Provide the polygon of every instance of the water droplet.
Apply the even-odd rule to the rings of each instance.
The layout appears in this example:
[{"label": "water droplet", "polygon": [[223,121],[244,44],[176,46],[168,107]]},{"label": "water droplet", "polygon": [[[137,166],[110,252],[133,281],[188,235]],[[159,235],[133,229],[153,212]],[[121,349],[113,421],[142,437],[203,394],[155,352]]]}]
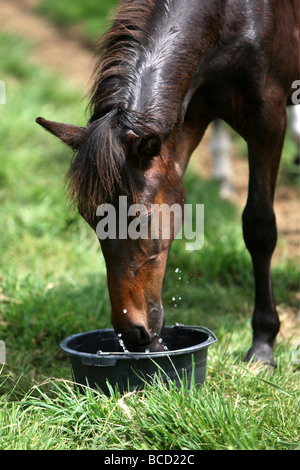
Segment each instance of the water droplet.
[{"label": "water droplet", "polygon": [[156,337],[160,334],[156,332],[155,334],[154,332],[154,337]]},{"label": "water droplet", "polygon": [[127,353],[129,352],[126,347],[122,339],[119,339],[119,343],[124,352]]},{"label": "water droplet", "polygon": [[125,314],[127,313],[127,309],[125,307],[123,310],[124,315]]},{"label": "water droplet", "polygon": [[160,343],[162,343],[163,339],[161,338],[159,338],[158,341]]},{"label": "water droplet", "polygon": [[179,280],[181,280],[181,277],[178,277]]},{"label": "water droplet", "polygon": [[163,349],[167,351],[169,350],[166,344],[165,346],[164,344]]},{"label": "water droplet", "polygon": [[173,295],[172,300],[173,301],[177,300],[176,299]]},{"label": "water droplet", "polygon": [[183,298],[181,297],[177,298],[180,300]]},{"label": "water droplet", "polygon": [[150,349],[146,348],[148,349],[145,349],[145,353],[150,353]]},{"label": "water droplet", "polygon": [[122,333],[119,333],[118,336],[120,339],[122,337]]},{"label": "water droplet", "polygon": [[96,354],[97,355],[101,355],[103,353],[102,350],[98,350]]},{"label": "water droplet", "polygon": [[175,273],[178,273],[180,271],[179,268],[176,268],[175,271]]}]

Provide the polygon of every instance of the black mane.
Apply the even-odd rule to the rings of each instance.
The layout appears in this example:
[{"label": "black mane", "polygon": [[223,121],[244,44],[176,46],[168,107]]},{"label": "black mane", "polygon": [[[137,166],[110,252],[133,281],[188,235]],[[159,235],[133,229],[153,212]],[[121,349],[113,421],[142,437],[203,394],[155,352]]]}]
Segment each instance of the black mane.
[{"label": "black mane", "polygon": [[121,138],[125,130],[131,130],[138,136],[154,134],[162,141],[169,135],[182,118],[182,102],[190,86],[191,80],[198,64],[199,48],[189,39],[197,34],[194,17],[191,11],[185,8],[185,18],[182,9],[184,0],[122,0],[110,30],[103,36],[98,49],[98,59],[94,71],[89,108],[90,117],[84,141],[75,154],[66,178],[69,191],[71,197],[83,215],[91,214],[100,203],[111,201],[116,193],[130,194],[136,200],[136,189],[126,157],[124,143]]}]

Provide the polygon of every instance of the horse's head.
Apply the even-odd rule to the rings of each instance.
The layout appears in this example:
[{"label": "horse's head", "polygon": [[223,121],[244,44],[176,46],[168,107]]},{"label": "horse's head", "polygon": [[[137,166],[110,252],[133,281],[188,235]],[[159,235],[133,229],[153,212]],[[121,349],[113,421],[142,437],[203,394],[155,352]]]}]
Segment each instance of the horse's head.
[{"label": "horse's head", "polygon": [[97,234],[106,261],[108,286],[111,304],[111,321],[115,330],[122,338],[128,348],[133,350],[160,349],[159,339],[164,323],[164,314],[161,296],[161,292],[169,248],[182,222],[183,207],[185,195],[181,177],[177,172],[174,161],[174,154],[170,147],[156,133],[137,135],[134,131],[123,129],[116,142],[111,142],[117,138],[102,124],[93,123],[91,127],[86,129],[47,121],[39,118],[38,122],[60,138],[77,151],[69,172],[69,182],[81,214]]}]

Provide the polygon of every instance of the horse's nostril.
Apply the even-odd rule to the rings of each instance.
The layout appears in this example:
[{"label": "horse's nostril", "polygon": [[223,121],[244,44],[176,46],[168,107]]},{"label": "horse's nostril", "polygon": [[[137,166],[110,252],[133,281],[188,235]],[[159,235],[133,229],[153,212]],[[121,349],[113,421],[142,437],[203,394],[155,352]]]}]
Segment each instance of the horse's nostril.
[{"label": "horse's nostril", "polygon": [[141,345],[146,345],[150,343],[151,342],[151,338],[150,334],[144,326],[140,325],[139,326],[135,326],[134,331],[135,332],[137,337],[137,341],[136,342]]}]

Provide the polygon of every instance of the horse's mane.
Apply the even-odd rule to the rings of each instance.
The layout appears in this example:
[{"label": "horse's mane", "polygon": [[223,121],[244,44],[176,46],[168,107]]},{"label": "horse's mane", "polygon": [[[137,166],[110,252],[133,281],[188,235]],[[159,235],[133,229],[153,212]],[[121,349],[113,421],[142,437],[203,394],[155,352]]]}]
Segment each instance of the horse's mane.
[{"label": "horse's mane", "polygon": [[[157,2],[150,0],[123,0],[120,5],[113,19],[113,25],[102,38],[99,42],[98,51],[98,59],[94,71],[91,92],[91,100],[89,105],[92,115],[92,119],[96,119],[112,109],[118,102],[118,106],[124,109],[127,107],[128,97],[128,89],[135,79],[135,73],[134,65],[137,65],[138,60],[145,55],[147,43],[152,27],[153,17],[152,15],[154,7],[157,9]],[[166,2],[163,0],[161,4]]]},{"label": "horse's mane", "polygon": [[[140,135],[153,132],[154,118],[128,111],[128,91],[133,75],[133,65],[137,60],[143,49],[149,29],[149,21],[154,4],[153,0],[124,0],[121,4],[113,21],[113,25],[101,39],[97,50],[98,58],[92,79],[91,96],[88,108],[91,117],[88,123],[85,137],[79,148],[74,154],[70,167],[66,175],[66,184],[71,199],[77,205],[81,215],[91,218],[99,204],[112,201],[116,191],[131,195],[136,200],[136,188],[128,167],[125,163],[126,157],[121,135],[121,129],[129,129]],[[159,126],[154,125],[156,132]]]},{"label": "horse's mane", "polygon": [[[164,121],[162,112],[156,116],[154,111],[157,107],[149,105],[143,113],[135,111],[131,105],[135,91],[139,68],[149,53],[149,44],[155,40],[155,33],[158,24],[162,23],[167,16],[171,4],[170,0],[163,0],[159,2],[152,0],[123,0],[120,5],[114,18],[112,26],[100,41],[98,49],[98,58],[92,79],[91,96],[88,108],[91,117],[88,124],[84,140],[74,155],[71,165],[66,176],[67,185],[71,199],[76,203],[82,215],[91,217],[91,213],[95,214],[96,207],[101,203],[112,201],[116,192],[130,195],[136,201],[137,191],[126,157],[122,135],[122,130],[132,130],[138,136],[153,134],[158,135],[162,138],[169,133],[174,123]],[[175,27],[170,25],[170,42],[179,35]],[[170,54],[167,48],[170,44],[163,44],[166,48],[165,55]],[[161,70],[161,63],[155,65],[157,70]],[[184,60],[188,60],[185,53]],[[173,66],[174,61],[169,61]]]}]

